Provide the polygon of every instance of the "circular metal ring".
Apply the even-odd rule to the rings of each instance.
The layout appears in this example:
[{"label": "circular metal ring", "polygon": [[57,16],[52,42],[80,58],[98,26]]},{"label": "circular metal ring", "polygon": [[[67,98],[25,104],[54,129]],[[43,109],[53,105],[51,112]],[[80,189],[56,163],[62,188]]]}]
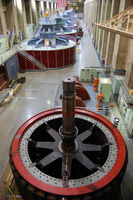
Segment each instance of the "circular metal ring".
[{"label": "circular metal ring", "polygon": [[[104,187],[114,180],[118,176],[120,172],[123,167],[126,157],[126,149],[124,141],[120,133],[114,125],[106,119],[99,115],[95,113],[86,110],[80,109],[76,109],[75,113],[75,117],[83,120],[87,120],[91,123],[95,124],[98,128],[102,130],[107,138],[107,139],[111,145],[109,147],[109,154],[106,162],[93,174],[87,177],[75,180],[69,180],[70,184],[70,187],[64,188],[61,182],[61,180],[42,173],[41,171],[36,168],[36,164],[32,163],[28,154],[28,142],[27,138],[31,136],[34,131],[42,124],[55,119],[62,117],[62,109],[55,109],[43,112],[33,117],[24,123],[17,132],[12,142],[11,149],[11,156],[15,167],[20,175],[29,183],[42,191],[58,195],[63,195],[68,196],[88,194],[100,189]],[[31,163],[32,165],[28,164]]]}]

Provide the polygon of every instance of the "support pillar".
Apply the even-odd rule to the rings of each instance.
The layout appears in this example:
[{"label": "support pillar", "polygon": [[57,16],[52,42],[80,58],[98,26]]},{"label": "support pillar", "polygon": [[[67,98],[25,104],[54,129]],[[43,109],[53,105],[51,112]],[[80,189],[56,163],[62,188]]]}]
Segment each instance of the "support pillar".
[{"label": "support pillar", "polygon": [[127,56],[125,68],[126,72],[125,77],[125,81],[126,85],[130,88],[133,88],[133,52],[132,54],[133,50],[133,41],[132,39],[128,39],[128,45],[127,52]]},{"label": "support pillar", "polygon": [[43,2],[44,8],[44,18],[46,15],[46,2]]},{"label": "support pillar", "polygon": [[22,31],[23,37],[26,38],[28,37],[27,32],[27,24],[26,17],[25,4],[24,0],[20,0],[22,1],[17,2],[17,9],[18,17],[19,27],[19,31]]},{"label": "support pillar", "polygon": [[52,11],[51,2],[49,2],[49,16],[53,15],[52,14]]},{"label": "support pillar", "polygon": [[[109,32],[108,31],[107,45],[106,49],[105,62],[105,66],[107,66],[111,65],[112,61],[113,52],[114,46],[115,37],[115,33]],[[120,0],[112,0],[111,13],[110,18],[111,16],[111,18],[119,12],[119,10]]]},{"label": "support pillar", "polygon": [[54,13],[53,6],[53,2],[51,2],[51,15],[55,14]]},{"label": "support pillar", "polygon": [[[94,6],[94,23],[97,23],[98,13],[98,1],[95,1]],[[94,24],[93,27],[93,33],[94,43],[96,40],[96,34],[97,28]]]},{"label": "support pillar", "polygon": [[32,13],[32,20],[34,25],[37,25],[38,21],[37,16],[37,12],[35,0],[30,0]]},{"label": "support pillar", "polygon": [[14,40],[14,43],[18,43],[20,42],[19,33],[19,28],[18,19],[17,6],[16,1],[12,0],[11,1],[10,0],[6,6],[6,11],[5,15],[7,20],[6,19],[8,30],[9,28],[10,34],[10,38],[12,35],[13,40],[12,38],[12,44]]},{"label": "support pillar", "polygon": [[133,58],[132,61],[128,62],[127,65],[126,69],[125,82],[126,84],[129,88],[133,88]]},{"label": "support pillar", "polygon": [[7,34],[7,29],[5,16],[4,12],[4,8],[1,0],[0,3],[0,12],[1,26],[1,31],[0,29],[1,34]]},{"label": "support pillar", "polygon": [[[114,50],[113,55],[112,66],[114,70],[121,70],[125,69],[126,61],[127,54],[128,42],[129,39],[125,37],[118,35],[116,35],[115,38]],[[129,1],[125,0],[121,0],[120,5],[119,12],[121,12],[127,8],[132,5],[132,1],[130,0]]]},{"label": "support pillar", "polygon": [[54,10],[54,14],[55,13],[57,12],[56,3],[52,3],[55,5],[53,5],[54,9],[53,7]]},{"label": "support pillar", "polygon": [[[98,12],[96,22],[99,23],[100,23],[100,19],[101,7],[101,0],[98,0],[97,5],[97,14]],[[96,48],[98,47],[99,33],[100,29],[96,26],[96,37],[95,42],[96,40],[95,44]]]},{"label": "support pillar", "polygon": [[30,0],[26,0],[25,2],[26,16],[27,24],[33,24],[32,14],[32,10]]},{"label": "support pillar", "polygon": [[41,6],[41,17],[44,18],[45,16],[44,6],[44,2],[42,1],[40,2]]},{"label": "support pillar", "polygon": [[[103,31],[102,45],[101,50],[102,59],[105,59],[107,45],[108,31],[104,30]],[[108,0],[106,0],[106,2],[105,15],[104,20],[110,19],[109,18],[111,17],[111,5],[112,1]]]},{"label": "support pillar", "polygon": [[40,19],[41,17],[41,1],[36,1],[36,7],[37,15],[37,19]]},{"label": "support pillar", "polygon": [[[100,24],[103,22],[105,13],[105,9],[106,1],[104,0],[102,0],[101,7],[100,20]],[[98,53],[100,53],[102,42],[103,30],[101,29],[99,29],[98,38]]]},{"label": "support pillar", "polygon": [[50,17],[49,5],[49,2],[46,2],[46,13],[47,11]]}]

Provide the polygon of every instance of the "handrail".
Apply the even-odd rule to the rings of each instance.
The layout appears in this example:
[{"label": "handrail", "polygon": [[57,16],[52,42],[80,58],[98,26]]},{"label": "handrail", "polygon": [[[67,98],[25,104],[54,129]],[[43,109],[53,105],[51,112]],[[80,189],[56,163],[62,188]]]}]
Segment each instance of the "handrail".
[{"label": "handrail", "polygon": [[124,98],[127,104],[133,104],[133,95],[132,97],[129,93],[129,90],[125,84],[123,80],[122,83],[123,84],[119,83],[121,84],[121,88],[120,89],[122,92]]},{"label": "handrail", "polygon": [[46,67],[42,64],[35,58],[31,55],[23,50],[18,50],[18,54],[19,53],[31,61],[39,67],[45,71],[46,69]]}]

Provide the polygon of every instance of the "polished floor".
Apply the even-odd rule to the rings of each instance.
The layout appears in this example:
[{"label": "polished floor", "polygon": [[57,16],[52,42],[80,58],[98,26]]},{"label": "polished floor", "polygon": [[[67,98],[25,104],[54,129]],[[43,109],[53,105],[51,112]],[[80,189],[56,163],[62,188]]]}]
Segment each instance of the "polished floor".
[{"label": "polished floor", "polygon": [[[87,30],[86,26],[83,21],[81,21],[84,33],[84,37],[82,38],[80,46],[77,49],[76,63],[72,66],[63,69],[57,70],[51,70],[43,72],[28,72],[18,75],[26,77],[26,82],[12,100],[8,106],[0,107],[0,177],[1,177],[8,162],[8,158],[10,145],[13,137],[18,129],[26,120],[30,118],[36,114],[45,110],[53,108],[54,102],[54,98],[58,82],[62,80],[66,77],[74,75],[80,75],[80,68],[83,67],[95,66],[99,67],[100,63],[94,48]],[[133,150],[132,139],[129,139],[126,133],[124,126],[121,120],[121,125],[120,130],[127,144],[128,151],[129,157],[128,167],[122,186],[122,191],[124,200],[133,200],[133,192],[132,188],[133,182],[133,175],[132,171],[133,167]],[[116,115],[120,117],[117,107],[115,105],[114,111]]]}]

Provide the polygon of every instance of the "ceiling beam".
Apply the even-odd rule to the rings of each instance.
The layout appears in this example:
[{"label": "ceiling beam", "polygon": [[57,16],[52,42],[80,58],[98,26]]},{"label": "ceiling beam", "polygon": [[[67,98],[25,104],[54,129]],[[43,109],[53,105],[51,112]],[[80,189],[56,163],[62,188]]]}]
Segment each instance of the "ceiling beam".
[{"label": "ceiling beam", "polygon": [[130,7],[122,12],[107,20],[100,24],[96,23],[94,24],[97,26],[102,29],[118,34],[129,38],[133,39],[133,6],[131,7]]}]

